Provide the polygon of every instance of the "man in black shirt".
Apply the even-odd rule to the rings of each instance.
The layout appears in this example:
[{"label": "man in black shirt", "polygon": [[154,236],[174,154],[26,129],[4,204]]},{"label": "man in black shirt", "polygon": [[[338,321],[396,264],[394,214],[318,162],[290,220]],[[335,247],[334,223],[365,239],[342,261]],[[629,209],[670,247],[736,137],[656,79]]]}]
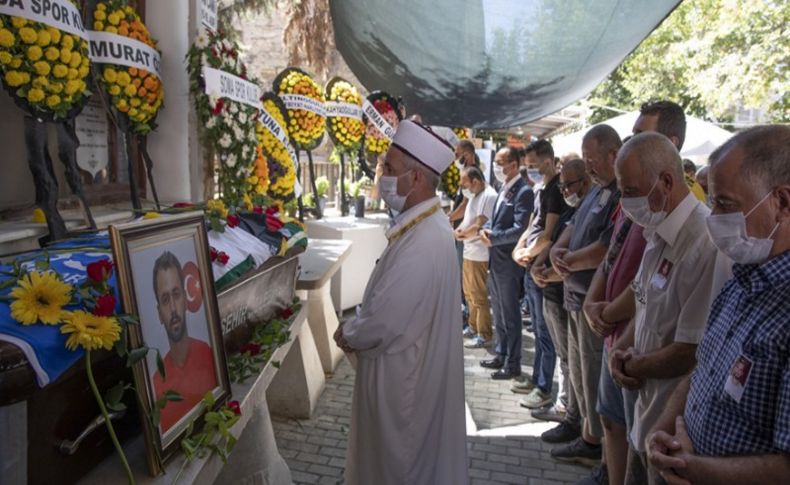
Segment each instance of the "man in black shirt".
[{"label": "man in black shirt", "polygon": [[[551,244],[551,238],[558,224],[560,217],[568,208],[558,187],[559,178],[554,161],[554,150],[547,140],[539,140],[530,144],[526,149],[526,161],[529,168],[537,169],[544,181],[535,187],[536,194],[534,210],[528,227],[522,235],[512,254],[514,260],[522,266],[529,267],[536,257]],[[555,348],[543,314],[543,293],[528,271],[524,274],[524,289],[535,334],[535,354],[532,377],[517,380],[510,389],[514,392],[528,395],[519,402],[523,406],[533,410],[552,403],[551,393],[556,356]]]}]

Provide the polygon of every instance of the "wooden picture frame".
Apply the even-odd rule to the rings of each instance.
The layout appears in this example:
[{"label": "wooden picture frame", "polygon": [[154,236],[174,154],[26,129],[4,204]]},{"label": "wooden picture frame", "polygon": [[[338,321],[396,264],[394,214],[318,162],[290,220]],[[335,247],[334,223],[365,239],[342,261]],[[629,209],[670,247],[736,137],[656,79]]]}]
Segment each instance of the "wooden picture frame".
[{"label": "wooden picture frame", "polygon": [[[202,402],[203,396],[210,391],[215,399],[215,410],[230,398],[230,386],[203,212],[193,212],[185,214],[109,227],[117,274],[119,291],[125,312],[137,316],[141,323],[129,326],[129,349],[149,348],[147,355],[135,364],[133,370],[143,424],[149,473],[159,475],[164,462],[180,448],[180,442],[192,424],[199,420],[206,410]],[[169,401],[161,411],[156,407],[167,391],[176,391],[183,397],[183,401]],[[149,419],[156,414],[161,418],[157,426]]]}]

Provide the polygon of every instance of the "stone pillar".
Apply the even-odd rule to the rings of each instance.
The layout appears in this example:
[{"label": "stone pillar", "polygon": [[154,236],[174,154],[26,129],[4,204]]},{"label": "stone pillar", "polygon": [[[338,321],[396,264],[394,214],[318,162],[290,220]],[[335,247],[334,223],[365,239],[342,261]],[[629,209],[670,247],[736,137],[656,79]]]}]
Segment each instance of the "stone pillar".
[{"label": "stone pillar", "polygon": [[165,204],[181,201],[198,201],[203,199],[201,154],[197,136],[197,125],[189,93],[189,84],[185,58],[195,34],[195,0],[189,1],[146,1],[146,24],[162,52],[162,71],[165,93],[164,106],[156,120],[158,127],[149,137],[149,151],[155,165],[154,176],[160,200]]}]

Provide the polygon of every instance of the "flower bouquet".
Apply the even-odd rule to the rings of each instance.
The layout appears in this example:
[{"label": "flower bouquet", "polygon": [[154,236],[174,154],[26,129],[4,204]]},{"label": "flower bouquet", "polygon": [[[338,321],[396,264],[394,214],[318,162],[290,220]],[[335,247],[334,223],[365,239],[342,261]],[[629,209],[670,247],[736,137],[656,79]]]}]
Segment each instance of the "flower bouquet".
[{"label": "flower bouquet", "polygon": [[264,174],[264,170],[268,177],[268,184],[267,191],[269,196],[282,204],[293,199],[296,182],[295,160],[293,156],[293,152],[288,143],[287,133],[284,132],[289,124],[288,114],[281,100],[272,93],[265,93],[261,100],[264,109],[261,119],[256,128],[260,152],[266,163],[266,167],[256,169],[258,174]]},{"label": "flower bouquet", "polygon": [[363,118],[366,124],[365,141],[365,150],[368,154],[377,155],[384,153],[388,150],[394,130],[396,130],[401,119],[401,116],[397,100],[387,93],[380,91],[375,91],[368,96],[367,100],[373,107],[378,114],[389,126],[393,131],[389,136],[376,124],[374,118],[367,114]]},{"label": "flower bouquet", "polygon": [[[25,137],[28,148],[30,166],[36,188],[36,201],[45,213],[50,235],[55,241],[66,236],[66,228],[57,208],[58,191],[55,173],[47,159],[47,141],[46,122],[53,122],[57,130],[59,157],[66,167],[66,178],[71,190],[82,200],[90,226],[95,229],[95,224],[83,195],[79,169],[76,162],[76,150],[79,144],[74,127],[74,118],[81,112],[91,93],[88,89],[90,70],[89,46],[87,40],[79,36],[42,23],[7,15],[0,15],[0,74],[4,87],[18,106],[31,116],[25,118]],[[70,5],[77,12],[77,3],[72,1]]]},{"label": "flower bouquet", "polygon": [[[324,104],[324,92],[320,85],[305,72],[297,68],[289,67],[282,71],[275,79],[273,84],[274,90],[283,101],[287,110],[288,118],[288,131],[292,142],[297,151],[297,159],[299,150],[306,150],[308,157],[308,168],[313,186],[313,192],[315,192],[315,171],[311,151],[321,143],[326,126],[326,118]],[[322,218],[322,212],[317,206],[314,211],[317,218]],[[300,196],[299,201],[300,215],[303,219],[303,207]]]},{"label": "flower bouquet", "polygon": [[224,201],[231,207],[243,207],[245,201],[244,196],[249,193],[256,162],[258,157],[257,148],[256,126],[259,110],[253,106],[213,94],[206,94],[202,68],[207,67],[223,71],[247,81],[247,68],[241,61],[237,44],[224,38],[223,33],[207,32],[200,32],[187,54],[187,69],[190,80],[190,90],[201,127],[200,131],[203,143],[210,150],[218,154],[220,162],[219,178]]},{"label": "flower bouquet", "polygon": [[[334,77],[327,85],[325,90],[327,111],[327,129],[330,137],[339,153],[340,171],[340,179],[345,180],[345,153],[351,153],[359,150],[365,130],[365,125],[362,119],[362,103],[363,99],[356,87],[340,77]],[[345,187],[341,183],[340,188],[340,199],[341,215],[346,216],[348,212],[348,204]]]},{"label": "flower bouquet", "polygon": [[[147,134],[156,128],[155,119],[163,104],[164,90],[161,80],[157,74],[145,69],[109,63],[104,63],[101,69],[101,83],[108,98],[108,103],[113,109],[118,125],[124,133],[129,167],[130,190],[134,209],[139,213],[143,210],[139,199],[137,183],[133,175],[134,147],[136,146],[145,161],[148,180],[158,211],[160,207],[153,177],[153,162],[147,152]],[[157,44],[140,18],[136,10],[121,0],[104,0],[97,3],[93,12],[93,30],[127,38],[140,43],[158,53]]]},{"label": "flower bouquet", "polygon": [[440,183],[440,189],[448,198],[453,199],[456,195],[460,187],[460,171],[456,163],[451,163],[446,170],[442,173]]}]

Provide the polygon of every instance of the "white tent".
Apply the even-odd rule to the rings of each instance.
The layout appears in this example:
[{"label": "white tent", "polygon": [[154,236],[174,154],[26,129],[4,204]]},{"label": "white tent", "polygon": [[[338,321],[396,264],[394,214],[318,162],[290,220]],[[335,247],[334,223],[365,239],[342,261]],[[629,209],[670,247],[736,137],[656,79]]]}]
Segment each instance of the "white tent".
[{"label": "white tent", "polygon": [[[715,125],[691,116],[686,116],[687,127],[685,140],[681,155],[685,158],[704,158],[731,137],[731,133]],[[581,155],[581,144],[583,136],[590,127],[572,133],[554,137],[552,143],[555,153],[560,156],[571,151]],[[621,138],[631,135],[633,126],[640,113],[635,111],[620,115],[605,121],[602,123],[609,125],[617,131]]]}]

